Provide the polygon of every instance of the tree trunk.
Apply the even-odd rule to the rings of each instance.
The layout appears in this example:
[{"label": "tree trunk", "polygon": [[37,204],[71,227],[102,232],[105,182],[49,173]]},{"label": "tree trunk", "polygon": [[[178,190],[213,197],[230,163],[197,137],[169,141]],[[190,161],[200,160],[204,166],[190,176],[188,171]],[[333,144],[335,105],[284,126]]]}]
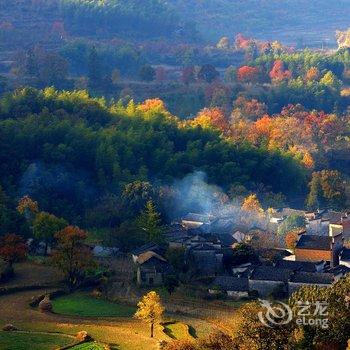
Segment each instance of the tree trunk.
[{"label": "tree trunk", "polygon": [[152,321],[151,326],[151,338],[153,338],[154,330],[154,324]]}]

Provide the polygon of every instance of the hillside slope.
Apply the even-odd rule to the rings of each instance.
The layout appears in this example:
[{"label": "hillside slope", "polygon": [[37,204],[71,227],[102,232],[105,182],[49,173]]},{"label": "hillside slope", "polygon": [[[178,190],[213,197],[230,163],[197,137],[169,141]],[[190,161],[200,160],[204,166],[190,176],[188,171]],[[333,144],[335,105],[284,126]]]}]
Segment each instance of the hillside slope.
[{"label": "hillside slope", "polygon": [[348,17],[350,9],[350,0],[331,1],[327,0],[214,0],[205,1],[200,0],[171,0],[169,1],[183,17],[192,18],[197,22],[197,27],[207,38],[216,39],[223,35],[232,36],[236,33],[241,32],[260,39],[279,40],[292,44],[298,39],[302,39],[307,45],[320,45],[321,41],[335,44],[334,37],[335,30],[350,27],[350,21]]}]

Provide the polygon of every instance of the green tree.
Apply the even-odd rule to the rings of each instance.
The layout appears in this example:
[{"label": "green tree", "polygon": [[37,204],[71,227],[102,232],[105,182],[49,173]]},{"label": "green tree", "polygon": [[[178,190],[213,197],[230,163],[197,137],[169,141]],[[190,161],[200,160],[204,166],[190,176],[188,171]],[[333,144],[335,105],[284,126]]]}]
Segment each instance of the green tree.
[{"label": "green tree", "polygon": [[345,192],[346,190],[343,177],[339,171],[335,170],[321,170],[323,171],[313,173],[309,186],[310,191],[309,192],[306,203],[308,208],[313,210],[318,209],[331,208],[329,209],[339,210],[344,208],[346,204],[346,197]]},{"label": "green tree", "polygon": [[34,235],[37,239],[45,241],[45,256],[47,253],[48,245],[53,241],[55,234],[62,230],[68,225],[67,221],[62,218],[59,218],[52,214],[45,212],[39,212],[36,216],[33,222],[33,231]]},{"label": "green tree", "polygon": [[202,66],[198,73],[198,78],[208,83],[210,83],[212,82],[219,77],[219,73],[215,68],[213,65],[208,64]]},{"label": "green tree", "polygon": [[163,240],[162,233],[163,235],[164,229],[162,226],[162,222],[160,214],[158,213],[154,204],[150,199],[146,204],[145,209],[140,215],[137,219],[137,225],[145,234],[149,241],[160,242]]},{"label": "green tree", "polygon": [[151,328],[151,332],[150,334],[153,339],[154,333],[154,326],[160,323],[162,319],[163,314],[165,310],[162,305],[160,297],[155,291],[151,291],[142,298],[137,305],[137,310],[134,316],[136,318],[144,321],[149,324]]},{"label": "green tree", "polygon": [[154,68],[151,66],[147,64],[148,65],[145,65],[140,69],[139,76],[141,80],[146,82],[150,82],[154,80],[156,76],[156,72]]},{"label": "green tree", "polygon": [[135,181],[125,185],[122,194],[122,207],[125,214],[125,218],[131,218],[131,219],[140,214],[140,213],[144,208],[147,202],[151,200],[151,201],[155,202],[156,196],[157,196],[156,191],[153,187],[149,182],[141,181]]},{"label": "green tree", "polygon": [[91,49],[91,50],[88,57],[88,80],[89,88],[94,89],[92,90],[100,88],[102,81],[102,69],[99,56],[95,46]]},{"label": "green tree", "polygon": [[231,65],[225,71],[224,79],[226,83],[234,83],[236,81],[236,77],[237,71],[235,67]]},{"label": "green tree", "polygon": [[289,304],[294,311],[300,310],[300,302],[310,303],[311,307],[309,311],[312,318],[318,304],[323,302],[326,307],[326,311],[327,315],[322,317],[328,326],[323,328],[321,323],[313,327],[301,326],[303,333],[303,337],[302,341],[303,345],[302,349],[309,349],[314,348],[327,349],[327,345],[331,344],[335,346],[334,349],[345,349],[347,342],[350,337],[350,276],[349,275],[341,279],[328,288],[324,288],[317,286],[309,286],[300,288],[293,294],[289,300]]},{"label": "green tree", "polygon": [[278,234],[280,235],[284,235],[292,231],[300,228],[304,228],[306,224],[305,218],[306,217],[295,214],[293,214],[289,216],[279,225],[278,230]]}]

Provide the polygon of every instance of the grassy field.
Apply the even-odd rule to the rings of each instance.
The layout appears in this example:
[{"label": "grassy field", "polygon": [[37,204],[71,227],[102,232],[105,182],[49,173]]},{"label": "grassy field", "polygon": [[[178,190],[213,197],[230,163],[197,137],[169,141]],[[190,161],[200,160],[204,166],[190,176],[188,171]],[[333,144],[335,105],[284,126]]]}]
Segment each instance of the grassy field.
[{"label": "grassy field", "polygon": [[104,350],[104,346],[101,344],[94,342],[90,342],[88,343],[84,343],[76,346],[70,349],[73,350]]},{"label": "grassy field", "polygon": [[170,337],[170,338],[180,340],[188,340],[193,339],[191,328],[186,324],[179,322],[168,322],[170,323],[165,323],[163,324],[164,328],[164,333]]},{"label": "grassy field", "polygon": [[74,294],[63,296],[53,300],[53,309],[55,313],[66,315],[89,317],[130,317],[134,314],[136,309],[133,307],[116,303],[110,302],[102,299],[98,299],[83,293],[74,293]]},{"label": "grassy field", "polygon": [[[31,333],[7,332],[0,331],[0,349],[3,350],[51,350],[55,349],[59,347],[65,346],[73,343],[73,339],[69,337],[61,335],[51,334],[39,334]],[[27,346],[30,345],[30,347]]]}]

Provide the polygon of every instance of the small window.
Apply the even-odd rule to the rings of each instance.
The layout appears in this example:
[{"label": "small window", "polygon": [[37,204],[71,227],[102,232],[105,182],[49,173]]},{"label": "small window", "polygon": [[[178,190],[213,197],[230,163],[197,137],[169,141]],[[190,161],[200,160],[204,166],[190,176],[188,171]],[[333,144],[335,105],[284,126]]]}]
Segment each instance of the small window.
[{"label": "small window", "polygon": [[149,278],[149,284],[152,285],[153,285],[154,281],[154,279],[153,278]]}]

